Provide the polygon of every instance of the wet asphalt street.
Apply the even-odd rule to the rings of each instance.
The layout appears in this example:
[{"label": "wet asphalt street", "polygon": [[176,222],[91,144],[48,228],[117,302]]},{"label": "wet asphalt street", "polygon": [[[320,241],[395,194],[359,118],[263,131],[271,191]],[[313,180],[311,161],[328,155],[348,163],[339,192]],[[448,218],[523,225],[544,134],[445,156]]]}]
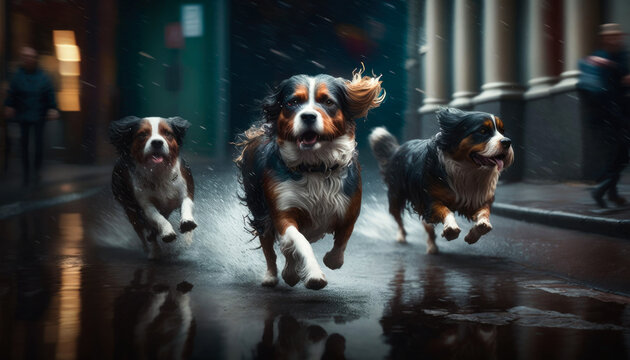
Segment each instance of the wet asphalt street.
[{"label": "wet asphalt street", "polygon": [[[166,258],[156,262],[147,261],[136,236],[107,188],[80,200],[32,211],[0,221],[0,358],[123,359],[157,358],[268,359],[335,359],[468,358],[535,359],[630,358],[630,243],[623,240],[536,225],[493,216],[494,230],[474,245],[465,244],[462,236],[451,243],[439,238],[440,255],[425,255],[425,235],[419,221],[407,215],[409,245],[396,244],[396,225],[389,215],[383,186],[375,171],[364,171],[364,195],[362,212],[348,247],[344,266],[338,271],[323,268],[330,285],[319,291],[306,290],[301,283],[292,289],[282,282],[274,289],[261,288],[260,281],[266,268],[262,252],[243,229],[246,210],[237,200],[234,169],[222,171],[205,168],[196,173],[197,186],[195,215],[198,224],[193,245],[186,249],[180,241],[165,246]],[[333,243],[329,236],[313,245],[319,261]],[[464,235],[470,225],[458,218]],[[279,268],[285,263],[279,255]]]}]

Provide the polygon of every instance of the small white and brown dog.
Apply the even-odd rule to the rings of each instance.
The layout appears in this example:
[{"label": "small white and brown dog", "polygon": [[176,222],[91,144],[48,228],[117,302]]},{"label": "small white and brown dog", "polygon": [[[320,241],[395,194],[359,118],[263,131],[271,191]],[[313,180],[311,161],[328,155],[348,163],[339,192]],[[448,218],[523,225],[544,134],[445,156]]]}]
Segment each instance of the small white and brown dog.
[{"label": "small white and brown dog", "polygon": [[140,118],[131,116],[110,123],[109,131],[110,141],[116,148],[119,154],[112,176],[112,190],[115,197],[122,205],[130,222],[141,239],[150,259],[159,257],[160,249],[157,238],[165,242],[172,242],[178,237],[168,218],[175,209],[181,210],[180,230],[187,244],[192,241],[192,230],[197,227],[193,215],[194,182],[191,171],[184,160],[180,158],[179,153],[189,122],[179,117],[166,118],[154,117]]},{"label": "small white and brown dog", "polygon": [[287,261],[281,277],[292,287],[301,280],[308,289],[321,289],[328,283],[316,259],[310,244],[320,239],[327,233],[334,233],[334,246],[324,257],[324,264],[332,269],[339,269],[344,261],[344,252],[360,210],[361,200],[361,188],[360,167],[357,159],[355,137],[356,119],[365,117],[370,109],[378,107],[384,99],[380,77],[361,76],[361,72],[355,72],[351,81],[326,75],[309,76],[297,75],[283,81],[274,92],[262,101],[262,121],[254,124],[242,137],[239,144],[240,155],[236,162],[240,169],[245,201],[251,213],[249,220],[253,233],[259,236],[267,267],[262,286],[275,286],[278,282],[274,244],[277,239]]}]

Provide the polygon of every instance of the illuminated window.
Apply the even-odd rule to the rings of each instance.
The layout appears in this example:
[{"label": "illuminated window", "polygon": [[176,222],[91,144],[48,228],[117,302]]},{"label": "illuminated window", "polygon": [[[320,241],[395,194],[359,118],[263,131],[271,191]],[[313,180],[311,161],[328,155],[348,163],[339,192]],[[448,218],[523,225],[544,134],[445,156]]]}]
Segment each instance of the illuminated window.
[{"label": "illuminated window", "polygon": [[79,85],[80,65],[81,56],[80,55],[80,49],[76,44],[74,31],[70,30],[53,30],[53,40],[55,47],[58,63],[59,73],[61,76],[61,85],[60,90],[57,94],[58,101],[60,110],[65,111],[80,111],[80,89]]}]

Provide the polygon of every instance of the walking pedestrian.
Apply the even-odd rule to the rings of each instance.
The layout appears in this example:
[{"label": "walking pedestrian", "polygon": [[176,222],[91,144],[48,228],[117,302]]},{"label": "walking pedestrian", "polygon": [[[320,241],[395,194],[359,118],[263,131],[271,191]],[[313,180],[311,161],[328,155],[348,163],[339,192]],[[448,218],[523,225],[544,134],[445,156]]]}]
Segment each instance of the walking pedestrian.
[{"label": "walking pedestrian", "polygon": [[40,180],[43,156],[43,133],[45,121],[59,119],[59,114],[51,80],[38,65],[38,54],[36,50],[30,47],[22,47],[20,54],[20,66],[10,82],[4,110],[6,119],[12,119],[20,124],[21,136],[20,140],[22,156],[23,180],[24,185],[28,185],[30,178],[30,164],[29,155],[30,133],[34,132],[35,142],[35,152],[34,165],[36,182]]},{"label": "walking pedestrian", "polygon": [[603,198],[607,193],[608,200],[619,206],[625,205],[626,201],[618,192],[617,187],[622,171],[628,163],[629,124],[627,114],[624,113],[625,105],[624,87],[630,85],[630,78],[628,66],[628,58],[624,48],[624,34],[619,24],[610,23],[601,25],[599,35],[600,47],[590,55],[580,61],[580,69],[582,73],[578,85],[582,96],[592,113],[595,128],[599,129],[605,138],[602,145],[611,158],[604,162],[603,173],[591,194],[597,205],[603,208],[608,207]]}]

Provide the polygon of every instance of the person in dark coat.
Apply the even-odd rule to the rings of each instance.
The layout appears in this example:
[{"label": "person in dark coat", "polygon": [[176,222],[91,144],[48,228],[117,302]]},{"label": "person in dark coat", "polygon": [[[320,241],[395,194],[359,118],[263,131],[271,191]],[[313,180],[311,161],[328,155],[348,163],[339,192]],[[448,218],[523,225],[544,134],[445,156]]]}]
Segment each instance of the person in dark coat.
[{"label": "person in dark coat", "polygon": [[30,177],[29,145],[30,133],[34,131],[35,141],[35,152],[34,167],[37,181],[39,180],[43,155],[43,132],[45,121],[59,119],[59,114],[52,82],[45,72],[38,67],[38,54],[35,49],[28,47],[23,47],[20,54],[20,66],[16,73],[11,80],[5,104],[5,119],[11,119],[20,124],[23,176],[24,185],[28,184]]},{"label": "person in dark coat", "polygon": [[630,83],[627,54],[624,50],[624,38],[625,34],[621,29],[620,24],[601,24],[599,34],[601,47],[586,58],[601,68],[602,91],[594,92],[585,92],[587,103],[594,113],[595,125],[600,128],[604,136],[604,143],[600,145],[605,147],[612,158],[605,165],[600,181],[590,194],[598,206],[605,208],[607,205],[603,198],[607,193],[608,200],[619,206],[626,205],[626,200],[618,194],[617,186],[622,172],[629,160],[628,153],[629,133],[628,114],[623,113],[626,105],[625,89]]}]

